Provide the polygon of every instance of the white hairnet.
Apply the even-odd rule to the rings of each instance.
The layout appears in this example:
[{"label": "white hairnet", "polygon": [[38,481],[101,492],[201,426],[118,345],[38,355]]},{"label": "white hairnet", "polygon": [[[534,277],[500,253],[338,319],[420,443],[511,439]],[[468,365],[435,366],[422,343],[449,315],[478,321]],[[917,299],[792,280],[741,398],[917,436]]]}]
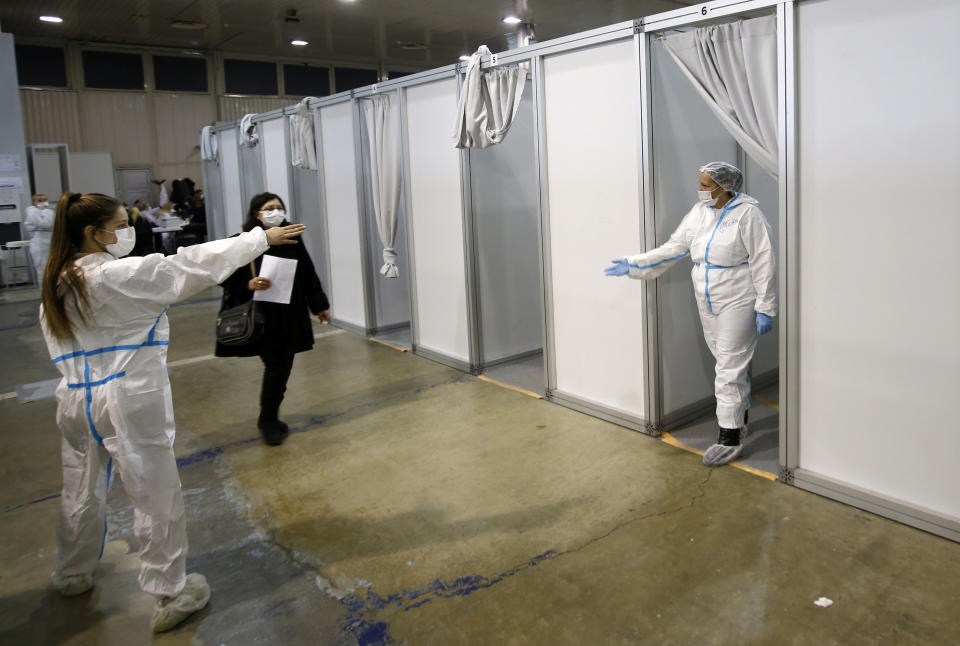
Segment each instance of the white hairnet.
[{"label": "white hairnet", "polygon": [[731,192],[735,192],[739,191],[743,183],[743,172],[731,164],[721,161],[707,163],[699,169],[699,173],[705,173],[721,187],[727,191]]}]

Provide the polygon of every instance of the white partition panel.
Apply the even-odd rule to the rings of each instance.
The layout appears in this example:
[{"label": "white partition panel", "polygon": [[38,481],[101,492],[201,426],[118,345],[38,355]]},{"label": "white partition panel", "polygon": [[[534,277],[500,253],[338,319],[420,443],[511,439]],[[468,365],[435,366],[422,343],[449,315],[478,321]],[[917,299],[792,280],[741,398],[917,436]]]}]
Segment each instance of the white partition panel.
[{"label": "white partition panel", "polygon": [[[656,239],[658,245],[666,242],[697,199],[699,169],[705,162],[721,160],[737,164],[736,142],[713,114],[660,42],[654,41],[650,53],[652,105],[652,121]],[[715,361],[705,342],[691,280],[692,261],[684,259],[657,280],[661,385],[664,415],[669,416],[714,395]]]},{"label": "white partition panel", "polygon": [[605,276],[603,270],[610,260],[642,249],[638,124],[639,114],[639,81],[634,43],[630,39],[551,56],[544,59],[544,107],[549,214],[550,287],[552,294],[552,321],[556,385],[553,393],[637,420],[645,419],[645,359],[643,282]]},{"label": "white partition panel", "polygon": [[459,152],[453,145],[452,127],[457,101],[456,79],[449,79],[406,88],[406,110],[407,162],[411,231],[415,278],[417,346],[464,362],[469,362],[469,342]]},{"label": "white partition panel", "polygon": [[364,284],[362,270],[363,257],[362,253],[354,136],[354,107],[350,101],[319,109],[320,117],[325,196],[324,209],[327,219],[330,271],[330,286],[333,316],[336,320],[365,329],[368,327],[366,316]]},{"label": "white partition panel", "polygon": [[541,266],[539,246],[541,242],[537,150],[534,126],[533,93],[532,83],[527,81],[520,108],[504,141],[496,146],[470,152],[471,186],[476,242],[481,344],[480,364],[487,364],[541,349],[543,342]]},{"label": "white partition panel", "polygon": [[960,3],[937,0],[846,0],[799,3],[797,16],[799,171],[799,330],[800,336],[799,467],[804,471],[880,497],[889,510],[904,502],[914,519],[927,513],[937,514],[941,531],[960,538],[960,441],[955,398],[960,388],[960,299],[958,295],[960,220],[956,203],[957,179],[960,175],[960,78],[954,66],[960,58],[960,45],[955,32],[960,20]]},{"label": "white partition panel", "polygon": [[224,217],[225,235],[229,236],[240,232],[245,218],[245,210],[242,198],[238,130],[234,128],[219,132],[220,139],[219,144]]},{"label": "white partition panel", "polygon": [[244,219],[251,200],[254,195],[264,192],[264,176],[262,168],[262,154],[259,144],[252,148],[241,145],[239,149],[241,178],[241,192],[243,215]]},{"label": "white partition panel", "polygon": [[266,191],[277,194],[287,206],[288,209],[293,209],[297,206],[292,203],[289,177],[290,159],[287,151],[288,141],[284,128],[285,116],[260,123],[262,136],[260,144],[262,146],[264,186]]},{"label": "white partition panel", "polygon": [[211,240],[225,237],[224,233],[225,229],[221,167],[216,161],[208,160],[203,160],[201,164],[203,183],[205,217],[206,221],[207,237]]},{"label": "white partition panel", "polygon": [[306,225],[307,229],[301,237],[310,255],[316,272],[326,290],[329,280],[329,274],[327,270],[327,247],[319,183],[318,171],[298,168],[293,168],[292,173],[294,189],[294,202],[297,208],[292,214],[293,221]]},{"label": "white partition panel", "polygon": [[[55,205],[63,193],[65,182],[61,175],[60,155],[54,150],[38,150],[33,152],[32,162],[33,166],[32,174],[34,183],[33,192],[46,194],[51,203]],[[32,195],[28,195],[28,200],[32,200]]]}]

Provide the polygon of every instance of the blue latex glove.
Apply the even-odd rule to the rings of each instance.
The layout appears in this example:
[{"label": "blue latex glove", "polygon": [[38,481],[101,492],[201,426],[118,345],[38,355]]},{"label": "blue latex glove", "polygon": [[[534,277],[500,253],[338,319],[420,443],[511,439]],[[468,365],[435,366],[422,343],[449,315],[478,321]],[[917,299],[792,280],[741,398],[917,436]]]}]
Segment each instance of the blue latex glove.
[{"label": "blue latex glove", "polygon": [[768,333],[772,328],[773,322],[771,317],[765,314],[756,311],[756,326],[758,334],[761,335]]},{"label": "blue latex glove", "polygon": [[604,271],[606,276],[619,276],[628,275],[630,267],[639,268],[637,265],[628,263],[627,260],[622,258],[623,259],[615,259],[611,261],[615,264],[605,269]]}]

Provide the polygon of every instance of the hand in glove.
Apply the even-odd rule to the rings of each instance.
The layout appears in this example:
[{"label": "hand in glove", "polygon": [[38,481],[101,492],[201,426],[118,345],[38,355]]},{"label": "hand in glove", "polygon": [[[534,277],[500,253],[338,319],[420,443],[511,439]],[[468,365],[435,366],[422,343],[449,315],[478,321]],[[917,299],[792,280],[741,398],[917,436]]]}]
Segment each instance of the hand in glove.
[{"label": "hand in glove", "polygon": [[756,311],[756,326],[758,334],[761,335],[768,333],[772,328],[773,322],[771,317],[765,314]]},{"label": "hand in glove", "polygon": [[611,261],[615,264],[604,270],[606,276],[619,276],[628,275],[630,267],[639,268],[637,265],[628,263],[628,261],[624,258],[622,259],[615,259]]}]

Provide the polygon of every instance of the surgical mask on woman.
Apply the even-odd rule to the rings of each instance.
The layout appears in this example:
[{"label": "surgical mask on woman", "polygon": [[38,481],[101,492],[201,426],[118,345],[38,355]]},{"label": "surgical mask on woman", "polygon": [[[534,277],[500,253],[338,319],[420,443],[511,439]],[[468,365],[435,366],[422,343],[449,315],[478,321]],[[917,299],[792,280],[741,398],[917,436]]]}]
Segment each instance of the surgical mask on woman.
[{"label": "surgical mask on woman", "polygon": [[698,190],[698,198],[701,203],[706,206],[715,206],[720,196],[713,197],[713,192],[718,189],[722,189],[722,187],[718,186],[716,188],[710,191]]},{"label": "surgical mask on woman", "polygon": [[266,227],[272,227],[279,226],[285,220],[286,214],[285,210],[281,209],[275,209],[267,211],[261,211],[261,220]]},{"label": "surgical mask on woman", "polygon": [[50,206],[48,201],[42,201],[37,203],[37,207],[41,209],[46,209]]},{"label": "surgical mask on woman", "polygon": [[130,227],[124,227],[111,232],[117,236],[117,242],[105,245],[106,251],[117,258],[123,257],[129,254],[133,249],[136,243],[136,232],[134,228]]}]

